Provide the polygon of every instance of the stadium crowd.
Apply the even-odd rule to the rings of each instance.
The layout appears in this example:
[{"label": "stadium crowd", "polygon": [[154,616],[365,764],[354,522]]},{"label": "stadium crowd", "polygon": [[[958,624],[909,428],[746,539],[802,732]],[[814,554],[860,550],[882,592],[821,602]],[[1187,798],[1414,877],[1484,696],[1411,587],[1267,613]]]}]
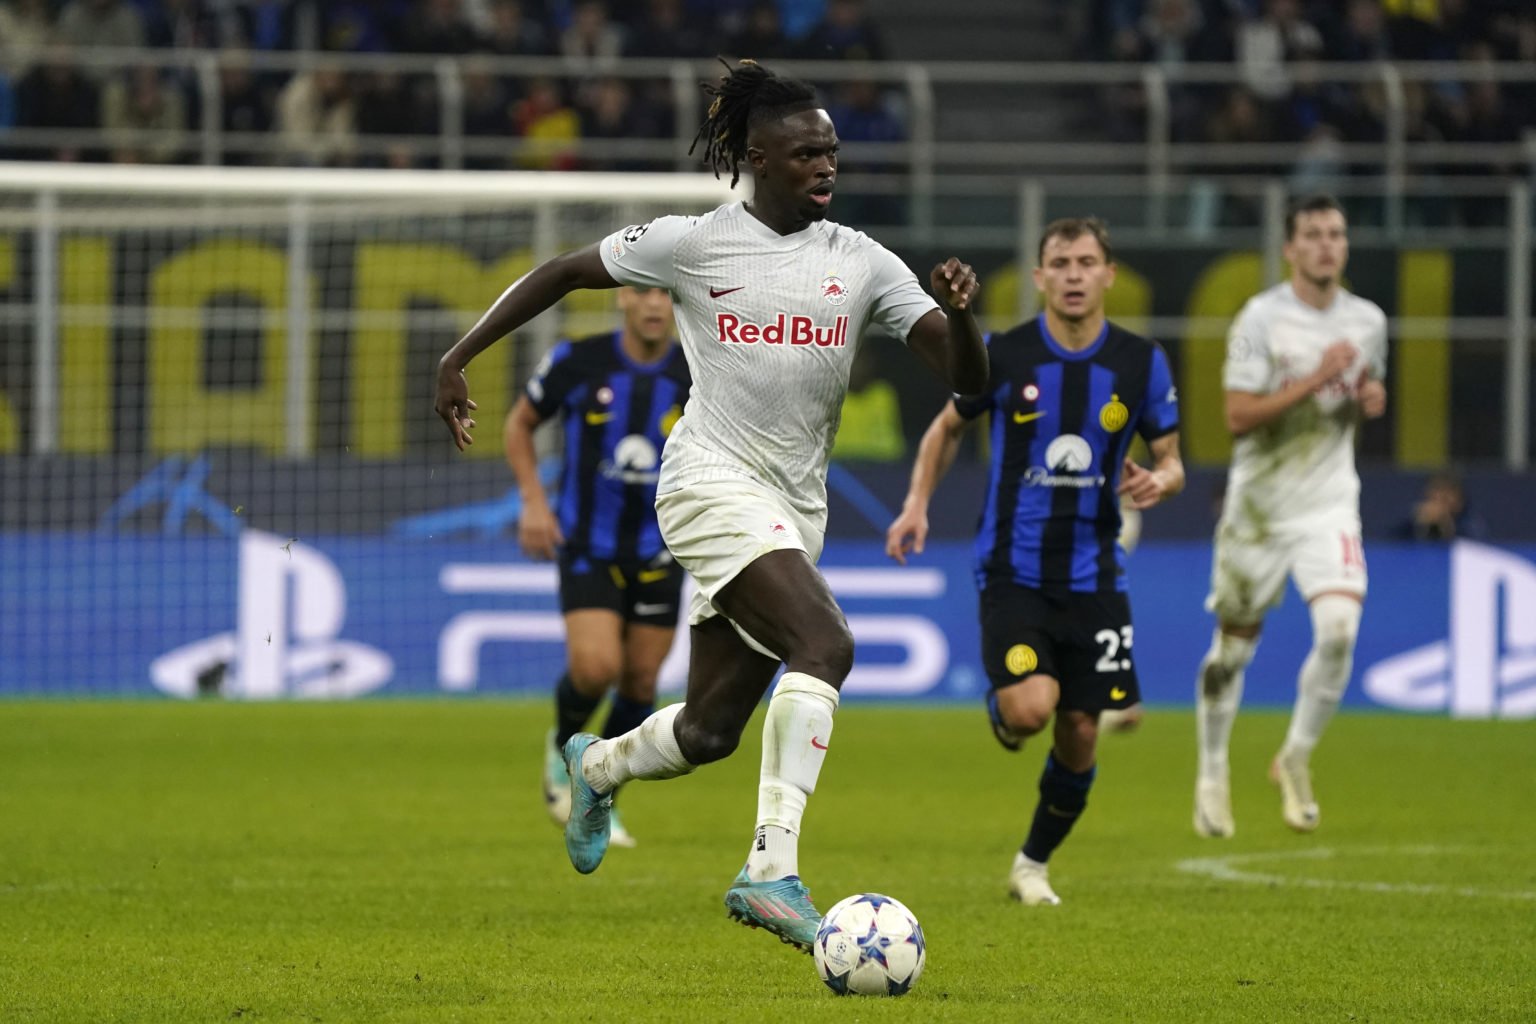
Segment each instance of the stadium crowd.
[{"label": "stadium crowd", "polygon": [[[1218,143],[1277,143],[1298,146],[1292,171],[1298,191],[1326,187],[1352,170],[1340,144],[1385,142],[1388,99],[1384,80],[1355,84],[1322,82],[1311,68],[1318,62],[1465,61],[1485,70],[1500,62],[1536,63],[1536,7],[1525,0],[1097,0],[1077,27],[1077,46],[1084,59],[1151,63],[1175,72],[1192,64],[1223,62],[1238,66],[1237,85],[1175,85],[1171,92],[1171,127],[1175,141]],[[1536,129],[1536,83],[1501,83],[1475,69],[1473,81],[1403,82],[1406,142],[1512,143]],[[1140,140],[1147,124],[1140,88],[1112,89],[1108,100],[1110,131],[1121,140]],[[1510,164],[1461,162],[1441,169],[1442,174],[1511,174],[1519,169]]]},{"label": "stadium crowd", "polygon": [[[657,0],[615,5],[595,0],[70,0],[5,0],[0,5],[0,128],[77,130],[45,141],[4,145],[6,157],[170,163],[193,159],[193,148],[168,133],[200,125],[201,91],[195,74],[148,63],[119,68],[76,56],[95,48],[220,49],[227,55],[220,63],[221,128],[236,141],[226,149],[226,163],[265,161],[314,166],[432,166],[432,148],[403,141],[377,146],[360,144],[366,136],[429,137],[439,133],[441,112],[435,76],[384,70],[357,73],[320,61],[297,73],[265,71],[245,55],[266,52],[446,55],[466,57],[698,58],[730,53],[759,58],[880,59],[888,54],[884,36],[860,0]],[[463,73],[464,134],[471,138],[523,137],[538,141],[513,166],[561,168],[639,169],[646,161],[580,159],[568,143],[579,138],[669,138],[673,129],[669,84],[613,77],[517,77],[494,73],[486,62],[469,62]],[[506,166],[506,158],[481,155],[465,161],[472,168]],[[81,145],[78,132],[100,129],[100,145]],[[871,130],[889,132],[891,118],[882,111]],[[866,99],[850,91],[845,104],[855,111]],[[252,137],[255,133],[277,135],[279,146]]]}]

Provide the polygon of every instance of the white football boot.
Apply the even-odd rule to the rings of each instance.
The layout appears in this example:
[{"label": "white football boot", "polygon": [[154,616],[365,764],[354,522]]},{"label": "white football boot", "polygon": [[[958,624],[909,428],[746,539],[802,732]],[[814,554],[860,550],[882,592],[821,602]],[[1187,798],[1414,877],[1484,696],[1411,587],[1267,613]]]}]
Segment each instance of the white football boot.
[{"label": "white football boot", "polygon": [[555,729],[547,733],[542,776],[542,787],[546,810],[556,825],[563,828],[569,818],[571,806],[570,779],[561,749],[555,745]]},{"label": "white football boot", "polygon": [[1202,777],[1197,779],[1193,819],[1194,830],[1199,836],[1215,838],[1231,838],[1235,832],[1235,824],[1231,807],[1229,782],[1225,779],[1209,779]]},{"label": "white football boot", "polygon": [[1027,906],[1059,905],[1061,901],[1049,884],[1047,865],[1035,862],[1020,852],[1016,855],[1009,877],[1009,892],[1012,897]]},{"label": "white football boot", "polygon": [[1307,754],[1281,751],[1271,763],[1270,778],[1280,787],[1282,798],[1282,816],[1286,825],[1298,832],[1313,832],[1320,824],[1320,809],[1313,794]]}]

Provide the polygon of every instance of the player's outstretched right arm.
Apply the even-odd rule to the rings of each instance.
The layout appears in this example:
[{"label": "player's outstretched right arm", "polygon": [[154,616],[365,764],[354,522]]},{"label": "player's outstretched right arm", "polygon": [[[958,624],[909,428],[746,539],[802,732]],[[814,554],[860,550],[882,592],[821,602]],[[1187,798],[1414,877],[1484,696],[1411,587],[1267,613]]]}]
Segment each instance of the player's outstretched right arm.
[{"label": "player's outstretched right arm", "polygon": [[579,289],[610,289],[618,286],[602,262],[599,243],[563,254],[545,262],[512,284],[465,335],[441,358],[437,372],[435,410],[446,422],[460,451],[474,441],[467,431],[475,425],[469,414],[476,406],[469,398],[464,370],[473,358],[496,341],[515,330],[552,306],[570,292]]},{"label": "player's outstretched right arm", "polygon": [[886,540],[886,554],[904,566],[907,553],[921,554],[924,549],[928,528],[927,510],[933,493],[954,462],[966,422],[949,401],[934,419],[922,437],[914,464],[910,484],[901,512],[888,528]]}]

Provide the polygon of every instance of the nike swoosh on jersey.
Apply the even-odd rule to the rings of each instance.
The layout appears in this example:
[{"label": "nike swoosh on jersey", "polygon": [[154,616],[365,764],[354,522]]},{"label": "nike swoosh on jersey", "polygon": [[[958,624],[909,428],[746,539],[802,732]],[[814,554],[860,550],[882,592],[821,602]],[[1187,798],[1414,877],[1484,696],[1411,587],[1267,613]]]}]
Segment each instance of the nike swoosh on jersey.
[{"label": "nike swoosh on jersey", "polygon": [[590,425],[598,425],[606,422],[612,419],[613,413],[606,413],[588,412],[585,416],[585,422]]},{"label": "nike swoosh on jersey", "polygon": [[712,288],[709,289],[709,294],[711,298],[718,298],[736,291],[742,290],[745,286],[738,286],[734,287],[720,289]]},{"label": "nike swoosh on jersey", "polygon": [[819,737],[813,736],[810,742],[813,747],[820,750],[828,750],[828,745],[819,741]]},{"label": "nike swoosh on jersey", "polygon": [[1042,417],[1046,414],[1043,410],[1027,414],[1015,411],[1013,415],[1013,421],[1017,424],[1022,424],[1027,423]]}]

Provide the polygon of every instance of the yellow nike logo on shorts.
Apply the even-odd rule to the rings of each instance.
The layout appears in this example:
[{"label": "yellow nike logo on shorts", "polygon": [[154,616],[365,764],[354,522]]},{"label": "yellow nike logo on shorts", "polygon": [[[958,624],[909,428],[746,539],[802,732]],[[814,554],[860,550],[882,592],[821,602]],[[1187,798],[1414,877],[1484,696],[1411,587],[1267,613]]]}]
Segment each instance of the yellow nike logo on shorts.
[{"label": "yellow nike logo on shorts", "polygon": [[652,569],[650,570],[641,570],[638,574],[637,579],[639,583],[644,584],[658,581],[667,577],[669,569]]},{"label": "yellow nike logo on shorts", "polygon": [[1127,691],[1118,687],[1112,687],[1109,694],[1112,700],[1123,700],[1127,695]]}]

